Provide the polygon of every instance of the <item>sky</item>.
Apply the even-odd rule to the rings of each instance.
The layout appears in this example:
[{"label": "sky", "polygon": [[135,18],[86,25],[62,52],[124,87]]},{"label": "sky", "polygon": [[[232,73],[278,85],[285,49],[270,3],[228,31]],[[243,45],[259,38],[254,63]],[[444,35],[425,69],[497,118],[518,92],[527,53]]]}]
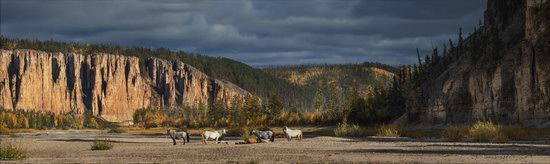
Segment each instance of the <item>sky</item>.
[{"label": "sky", "polygon": [[420,49],[423,55],[429,54],[432,48],[441,46],[450,39],[456,40],[459,26],[467,35],[482,19],[486,1],[482,0],[158,0],[97,0],[93,1],[79,0],[0,0],[0,33],[6,37],[66,41],[76,41],[84,43],[110,43],[128,46],[141,46],[155,48],[162,47],[213,56],[227,57],[256,67],[281,65],[359,63],[366,61],[383,63],[392,65],[411,64],[417,61],[416,48]]}]

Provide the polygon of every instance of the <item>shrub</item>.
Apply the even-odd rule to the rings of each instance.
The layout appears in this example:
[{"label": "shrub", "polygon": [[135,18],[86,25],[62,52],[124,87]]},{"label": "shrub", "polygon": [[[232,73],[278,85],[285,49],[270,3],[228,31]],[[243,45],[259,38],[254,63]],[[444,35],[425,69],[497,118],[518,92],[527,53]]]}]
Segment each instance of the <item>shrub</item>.
[{"label": "shrub", "polygon": [[0,126],[0,135],[9,135],[11,132],[8,128],[1,125]]},{"label": "shrub", "polygon": [[286,124],[287,116],[288,118],[288,113],[283,111],[281,112],[275,116],[275,118],[273,119],[276,125],[277,124],[282,125]]},{"label": "shrub", "polygon": [[494,137],[493,142],[500,143],[507,143],[509,140],[508,136],[505,134],[501,132],[502,133],[497,133]]},{"label": "shrub", "polygon": [[457,142],[462,141],[465,136],[466,136],[468,132],[468,128],[464,126],[460,126],[452,125],[446,129],[441,132],[442,133],[441,135],[447,140],[445,141],[453,142]]},{"label": "shrub", "polygon": [[18,160],[26,158],[26,156],[24,152],[16,147],[14,143],[9,142],[7,143],[0,143],[0,160]]},{"label": "shrub", "polygon": [[100,128],[100,126],[95,118],[92,117],[88,119],[87,120],[85,124],[86,127],[88,128],[92,128],[96,129]]},{"label": "shrub", "polygon": [[245,134],[248,134],[249,132],[249,128],[245,127],[232,127],[234,128],[227,129],[226,134],[226,136],[241,136]]},{"label": "shrub", "polygon": [[380,125],[375,128],[376,134],[376,136],[387,137],[399,137],[401,136],[400,131],[401,128],[399,126],[395,125],[387,125],[381,124],[383,125]]},{"label": "shrub", "polygon": [[355,124],[349,124],[345,122],[338,124],[337,128],[334,129],[334,132],[335,136],[342,137],[346,136],[347,137],[354,137],[365,136],[366,134],[366,130],[360,127],[359,125]]},{"label": "shrub", "polygon": [[509,126],[503,126],[502,129],[502,133],[510,139],[515,140],[521,140],[528,139],[532,136],[531,135],[529,131],[526,127],[519,125],[511,125]]},{"label": "shrub", "polygon": [[97,141],[93,142],[93,144],[91,146],[91,150],[109,150],[113,148],[113,147],[112,143],[106,141],[106,140],[104,141]]},{"label": "shrub", "polygon": [[491,122],[477,122],[469,129],[469,133],[471,137],[473,137],[474,140],[478,142],[507,142],[507,138],[505,134],[503,133],[502,132],[502,128],[500,125],[496,125]]},{"label": "shrub", "polygon": [[170,123],[165,121],[167,118],[166,114],[159,110],[145,109],[139,109],[134,112],[133,116],[133,120],[135,124],[140,125],[146,128],[158,127],[162,125],[164,123]]},{"label": "shrub", "polygon": [[281,112],[273,118],[273,120],[269,122],[271,122],[280,125],[300,125],[302,120],[302,116],[301,113],[295,112],[283,112],[285,111]]},{"label": "shrub", "polygon": [[126,133],[129,132],[125,129],[120,128],[118,127],[114,127],[116,128],[112,128],[107,132],[110,133]]},{"label": "shrub", "polygon": [[302,121],[306,124],[318,124],[320,122],[321,118],[321,113],[318,111],[314,111],[312,112],[308,112],[304,113],[302,117]]}]

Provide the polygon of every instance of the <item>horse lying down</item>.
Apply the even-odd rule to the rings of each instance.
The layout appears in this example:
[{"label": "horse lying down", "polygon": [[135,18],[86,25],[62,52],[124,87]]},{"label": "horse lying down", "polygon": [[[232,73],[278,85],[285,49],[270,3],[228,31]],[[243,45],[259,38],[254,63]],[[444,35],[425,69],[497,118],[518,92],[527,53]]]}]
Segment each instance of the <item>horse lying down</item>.
[{"label": "horse lying down", "polygon": [[172,131],[169,129],[168,128],[167,133],[173,141],[173,145],[176,145],[176,139],[182,139],[183,141],[183,145],[187,144],[186,143],[187,141],[188,143],[190,139],[189,137],[189,133],[188,133],[184,131],[176,132],[178,131]]},{"label": "horse lying down", "polygon": [[284,132],[286,136],[288,141],[291,141],[293,137],[294,138],[297,138],[298,140],[302,140],[303,134],[302,136],[302,131],[300,130],[293,130],[285,126],[283,129]]},{"label": "horse lying down", "polygon": [[[213,131],[215,132],[210,131],[206,131],[201,134],[201,138],[203,143],[206,144],[208,144],[208,140],[215,140],[215,143],[218,144],[220,143],[223,136],[224,135],[226,134],[226,130],[224,129],[220,129],[222,130]],[[226,144],[228,143],[226,142],[225,142]]]},{"label": "horse lying down", "polygon": [[264,140],[268,140],[269,138],[269,141],[274,142],[275,136],[275,134],[271,131],[264,131],[254,130],[249,134],[256,136],[256,137],[258,141],[259,142],[263,142]]}]

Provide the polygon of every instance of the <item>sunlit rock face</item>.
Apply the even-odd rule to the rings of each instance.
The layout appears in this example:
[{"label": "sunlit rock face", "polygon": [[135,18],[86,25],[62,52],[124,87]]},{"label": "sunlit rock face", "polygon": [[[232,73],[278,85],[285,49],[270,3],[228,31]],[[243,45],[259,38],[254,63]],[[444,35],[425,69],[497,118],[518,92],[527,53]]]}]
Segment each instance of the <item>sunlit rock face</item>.
[{"label": "sunlit rock face", "polygon": [[71,112],[81,114],[86,110],[91,110],[93,114],[99,115],[105,119],[113,122],[131,120],[135,109],[150,108],[164,110],[184,105],[194,107],[200,104],[211,105],[218,101],[230,102],[235,96],[243,96],[249,93],[229,82],[213,79],[194,68],[182,62],[174,62],[155,58],[151,58],[144,62],[145,67],[140,67],[140,59],[135,57],[107,54],[98,54],[90,55],[53,53],[31,50],[0,50],[0,107],[6,109],[19,109],[39,111],[47,111],[59,113]]},{"label": "sunlit rock face", "polygon": [[479,37],[476,41],[471,41],[473,37],[466,39],[463,46],[458,50],[451,51],[449,55],[456,55],[457,59],[452,62],[446,70],[432,81],[426,82],[421,87],[424,97],[420,99],[421,105],[408,109],[407,115],[410,122],[430,124],[430,125],[472,122],[480,120],[491,121],[506,124],[520,124],[536,127],[550,127],[550,34],[548,30],[550,26],[550,3],[545,0],[489,0],[487,9],[485,13],[485,24],[472,36]]}]

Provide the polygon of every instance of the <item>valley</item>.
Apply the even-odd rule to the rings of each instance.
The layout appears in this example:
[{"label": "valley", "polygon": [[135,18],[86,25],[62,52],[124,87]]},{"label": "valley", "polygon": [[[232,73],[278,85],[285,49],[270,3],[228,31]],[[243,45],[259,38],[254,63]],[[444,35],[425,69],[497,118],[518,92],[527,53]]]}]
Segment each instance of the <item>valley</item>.
[{"label": "valley", "polygon": [[[14,163],[41,163],[45,161],[56,163],[192,163],[285,163],[299,161],[305,162],[324,163],[358,162],[356,161],[380,163],[479,163],[523,163],[527,162],[544,163],[550,160],[550,148],[547,141],[527,142],[516,142],[503,144],[458,142],[454,143],[442,142],[438,140],[422,140],[406,138],[395,139],[370,137],[366,138],[347,138],[320,136],[306,136],[305,140],[289,142],[282,138],[278,138],[272,143],[266,143],[237,145],[233,143],[241,141],[238,137],[227,137],[228,144],[213,144],[205,145],[200,142],[199,137],[192,136],[190,143],[173,145],[171,140],[165,135],[141,135],[97,133],[99,132],[44,132],[33,134],[21,134],[12,140],[28,153],[29,158]],[[88,149],[92,141],[108,139],[115,146],[111,151],[93,151]]]},{"label": "valley", "polygon": [[[227,1],[167,2],[116,1],[131,9],[139,9],[128,13],[118,7],[104,13],[90,14],[69,9],[82,7],[117,6],[108,1],[75,2],[71,4],[61,1],[45,5],[31,0],[20,2],[2,0],[0,44],[0,162],[21,163],[548,163],[550,159],[550,0],[486,0],[481,8],[480,1],[425,1],[412,3],[403,1],[290,1],[286,3],[260,2],[244,0]],[[35,17],[48,14],[65,19],[73,25],[52,21],[42,27]],[[173,139],[190,138],[190,143],[172,145]],[[225,141],[221,144],[202,144],[208,138]],[[457,29],[454,35],[447,31],[449,27]],[[275,142],[257,143],[272,138]],[[137,17],[138,13],[149,13],[143,17]],[[72,7],[56,9],[56,5]],[[236,11],[220,13],[228,8]],[[23,14],[12,9],[26,10]]]}]

